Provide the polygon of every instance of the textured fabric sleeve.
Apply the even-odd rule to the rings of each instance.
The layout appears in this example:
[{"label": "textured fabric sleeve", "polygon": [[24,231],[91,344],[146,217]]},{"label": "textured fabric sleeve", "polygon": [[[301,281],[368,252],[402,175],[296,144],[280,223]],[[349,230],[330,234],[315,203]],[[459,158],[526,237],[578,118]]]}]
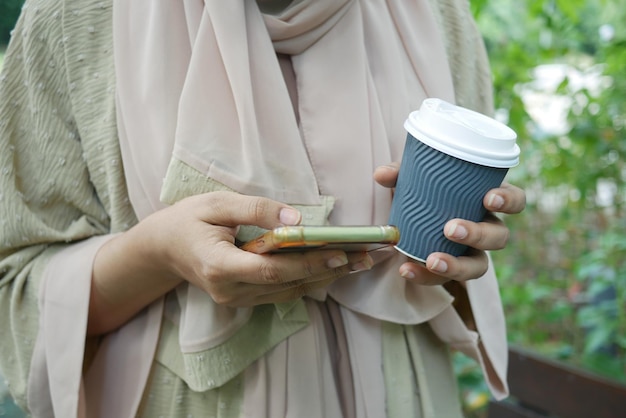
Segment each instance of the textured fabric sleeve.
[{"label": "textured fabric sleeve", "polygon": [[466,0],[430,0],[433,11],[440,27],[446,50],[454,85],[456,104],[469,108],[488,115],[493,115],[493,84],[489,61],[483,38],[473,18],[470,8],[470,2]]},{"label": "textured fabric sleeve", "polygon": [[75,121],[70,98],[73,87],[66,71],[64,45],[68,40],[63,33],[61,24],[64,7],[59,0],[25,5],[9,45],[0,77],[0,188],[0,334],[0,369],[8,381],[12,395],[20,406],[26,407],[26,390],[34,344],[38,331],[39,316],[38,301],[40,281],[49,259],[59,250],[92,236],[105,234],[109,230],[110,219],[92,183],[84,157],[80,130]]}]

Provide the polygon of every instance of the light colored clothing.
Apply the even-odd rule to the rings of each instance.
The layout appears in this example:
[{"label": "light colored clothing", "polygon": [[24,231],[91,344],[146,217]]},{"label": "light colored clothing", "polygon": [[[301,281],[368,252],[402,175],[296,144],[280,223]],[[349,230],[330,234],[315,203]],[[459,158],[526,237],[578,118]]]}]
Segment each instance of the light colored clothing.
[{"label": "light colored clothing", "polygon": [[[338,281],[328,292],[339,304],[340,322],[346,328],[336,336],[345,337],[352,378],[348,385],[333,372],[329,343],[326,294],[288,304],[258,307],[253,310],[226,310],[206,303],[209,298],[184,287],[155,304],[99,344],[97,353],[84,362],[89,366],[81,381],[91,262],[98,248],[114,234],[125,230],[154,208],[140,209],[130,167],[147,167],[145,163],[128,164],[129,148],[136,137],[121,135],[122,153],[118,142],[116,113],[125,109],[116,105],[111,10],[108,2],[62,1],[42,5],[27,5],[9,50],[1,79],[0,146],[10,151],[2,155],[1,211],[16,218],[3,218],[0,248],[0,324],[8,337],[0,342],[0,364],[19,403],[30,406],[36,416],[50,416],[53,407],[58,416],[114,416],[96,410],[122,411],[152,416],[167,403],[175,417],[210,403],[216,416],[299,416],[337,416],[337,411],[354,410],[355,416],[407,416],[406,407],[429,417],[458,406],[450,364],[442,341],[480,360],[496,397],[506,396],[506,341],[497,284],[492,271],[467,286],[480,336],[467,328],[451,306],[451,298],[442,287],[415,287],[394,276],[402,259],[397,256],[380,264],[370,273]],[[464,2],[436,2],[433,16],[444,28],[464,29],[462,32],[443,30],[458,103],[489,113],[488,69],[480,42]],[[384,223],[390,196],[380,189],[366,199],[378,205],[373,212],[343,195],[332,180],[312,177],[318,183],[307,196],[295,197],[287,203],[305,203],[301,210],[315,223],[325,223],[330,206],[317,190],[345,199],[330,214],[332,223],[351,223],[353,211],[362,223]],[[174,191],[167,201],[229,185],[237,191],[239,183],[220,178],[220,183],[198,175],[191,162],[175,158],[170,165],[164,192]],[[194,340],[197,322],[187,322],[196,315],[217,309],[230,319],[199,336],[218,336],[198,344],[184,344]],[[397,159],[402,149],[396,145],[382,154],[373,151],[362,170],[369,182],[374,165]],[[402,120],[415,104],[409,101],[401,111],[390,113],[387,136],[397,141]],[[156,202],[154,191],[144,193],[149,202]],[[129,177],[130,200],[121,163]],[[162,173],[156,168],[151,180],[159,179]],[[307,117],[298,111],[298,122]],[[129,128],[125,118],[118,125]],[[280,176],[268,184],[280,183]]]}]

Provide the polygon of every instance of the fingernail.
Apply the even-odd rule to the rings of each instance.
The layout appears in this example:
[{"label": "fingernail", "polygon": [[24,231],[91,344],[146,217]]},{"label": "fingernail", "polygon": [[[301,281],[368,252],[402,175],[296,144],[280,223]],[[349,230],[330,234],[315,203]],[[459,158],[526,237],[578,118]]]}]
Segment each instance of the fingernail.
[{"label": "fingernail", "polygon": [[280,222],[284,225],[295,225],[299,224],[301,217],[300,212],[294,209],[290,208],[284,208],[280,210],[279,217]]},{"label": "fingernail", "polygon": [[415,275],[410,269],[406,268],[401,268],[400,270],[400,274],[404,279],[408,279],[410,280],[415,278]]},{"label": "fingernail", "polygon": [[451,223],[447,230],[446,235],[449,237],[457,239],[463,239],[467,237],[468,233],[467,229],[461,225],[456,222],[452,222],[454,223]]},{"label": "fingernail", "polygon": [[435,258],[434,261],[430,267],[431,270],[441,273],[445,273],[447,271],[448,267],[447,263],[439,258]]},{"label": "fingernail", "polygon": [[346,255],[342,255],[338,255],[333,257],[328,260],[327,259],[327,264],[328,268],[337,268],[345,265],[348,263],[348,259]]},{"label": "fingernail", "polygon": [[373,261],[372,259],[368,254],[364,259],[352,265],[352,270],[355,271],[370,270],[373,266]]},{"label": "fingernail", "polygon": [[488,201],[488,205],[493,208],[498,209],[500,209],[504,204],[504,200],[501,196],[494,193],[489,197]]}]

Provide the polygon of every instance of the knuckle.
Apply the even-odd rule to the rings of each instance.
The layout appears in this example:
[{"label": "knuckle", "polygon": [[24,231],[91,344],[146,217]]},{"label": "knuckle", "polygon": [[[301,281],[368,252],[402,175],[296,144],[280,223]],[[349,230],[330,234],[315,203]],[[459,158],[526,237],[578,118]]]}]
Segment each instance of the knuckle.
[{"label": "knuckle", "polygon": [[496,246],[496,250],[500,250],[505,248],[507,245],[509,241],[510,237],[510,232],[507,228],[503,233],[502,237]]},{"label": "knuckle", "polygon": [[331,270],[331,274],[328,276],[331,278],[337,278],[342,277],[350,273],[351,269],[350,267],[346,265],[347,266],[342,266],[335,268]]},{"label": "knuckle", "polygon": [[270,210],[269,205],[269,201],[265,199],[261,198],[252,199],[249,205],[249,214],[255,219],[264,219],[268,214]]},{"label": "knuckle", "polygon": [[294,287],[293,286],[291,293],[292,299],[296,299],[300,298],[304,296],[312,289],[310,285],[307,283],[303,283],[299,285]]},{"label": "knuckle", "polygon": [[509,241],[510,231],[505,227],[500,224],[496,226],[491,225],[480,227],[475,230],[472,241],[470,245],[475,248],[483,250],[500,250],[506,247]]},{"label": "knuckle", "polygon": [[202,281],[207,283],[208,285],[213,286],[219,284],[219,275],[213,263],[203,262],[200,267],[198,275]]},{"label": "knuckle", "polygon": [[454,266],[451,266],[448,271],[445,275],[444,277],[448,280],[461,281],[466,278],[463,276],[467,273],[459,269]]},{"label": "knuckle", "polygon": [[342,267],[333,268],[321,273],[314,275],[314,281],[309,282],[309,286],[313,286],[318,283],[329,280],[333,280],[343,276],[347,274],[350,270],[350,268],[346,266],[340,266]]},{"label": "knuckle", "polygon": [[473,246],[477,248],[482,248],[485,244],[488,237],[488,235],[483,227],[480,227],[475,230],[472,245]]},{"label": "knuckle", "polygon": [[348,266],[341,266],[336,268],[329,270],[324,274],[317,276],[318,282],[322,281],[333,280],[337,279],[341,277],[345,276],[351,272],[351,268]]},{"label": "knuckle", "polygon": [[230,301],[228,294],[225,290],[223,284],[219,278],[215,273],[213,268],[211,266],[207,266],[202,272],[200,276],[203,287],[205,291],[217,304],[222,305],[228,304]]},{"label": "knuckle", "polygon": [[215,302],[219,304],[226,304],[230,302],[229,295],[227,291],[227,285],[222,278],[222,273],[218,266],[210,262],[203,262],[200,266],[197,275],[202,288],[208,293]]},{"label": "knuckle", "polygon": [[462,281],[468,281],[477,279],[484,276],[486,273],[488,269],[488,265],[485,261],[485,263],[481,263],[480,265],[474,266],[473,272],[468,278],[467,276],[463,277],[463,274],[460,273],[456,275],[455,280]]},{"label": "knuckle", "polygon": [[233,302],[233,298],[228,294],[224,292],[218,291],[214,291],[209,293],[209,294],[216,304],[221,305],[231,305]]},{"label": "knuckle", "polygon": [[211,215],[211,219],[219,219],[226,216],[230,210],[229,205],[225,203],[226,196],[225,192],[218,191],[214,192],[207,193],[202,196],[204,200],[203,202],[204,206],[208,209]]},{"label": "knuckle", "polygon": [[465,278],[465,280],[470,280],[477,279],[485,275],[488,270],[489,266],[489,261],[486,252],[479,252],[477,257],[473,264],[471,270],[474,272],[470,276]]},{"label": "knuckle", "polygon": [[306,257],[303,263],[303,267],[305,274],[307,277],[315,275],[314,274],[315,270],[313,266],[313,263],[307,258]]},{"label": "knuckle", "polygon": [[270,262],[265,262],[259,266],[259,276],[262,281],[267,283],[274,284],[280,284],[284,282],[284,279],[279,270],[275,265]]},{"label": "knuckle", "polygon": [[476,279],[481,277],[485,275],[487,273],[488,269],[489,268],[485,265],[484,267],[479,270],[479,274],[477,275]]},{"label": "knuckle", "polygon": [[199,199],[203,199],[204,202],[207,206],[212,207],[218,206],[222,199],[222,194],[223,193],[215,191],[217,192],[212,192],[203,194],[198,197]]}]

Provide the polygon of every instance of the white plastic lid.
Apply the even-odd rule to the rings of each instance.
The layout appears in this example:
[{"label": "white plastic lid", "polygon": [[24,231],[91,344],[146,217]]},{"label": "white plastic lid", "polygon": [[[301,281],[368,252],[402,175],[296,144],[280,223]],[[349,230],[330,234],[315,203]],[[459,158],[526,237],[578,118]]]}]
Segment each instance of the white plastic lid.
[{"label": "white plastic lid", "polygon": [[411,113],[404,124],[405,129],[414,137],[429,146],[440,151],[466,161],[486,166],[501,168],[508,168],[516,166],[519,162],[520,149],[516,142],[517,135],[512,129],[496,120],[474,111],[454,105],[440,99],[430,98],[424,100],[419,110]]}]

